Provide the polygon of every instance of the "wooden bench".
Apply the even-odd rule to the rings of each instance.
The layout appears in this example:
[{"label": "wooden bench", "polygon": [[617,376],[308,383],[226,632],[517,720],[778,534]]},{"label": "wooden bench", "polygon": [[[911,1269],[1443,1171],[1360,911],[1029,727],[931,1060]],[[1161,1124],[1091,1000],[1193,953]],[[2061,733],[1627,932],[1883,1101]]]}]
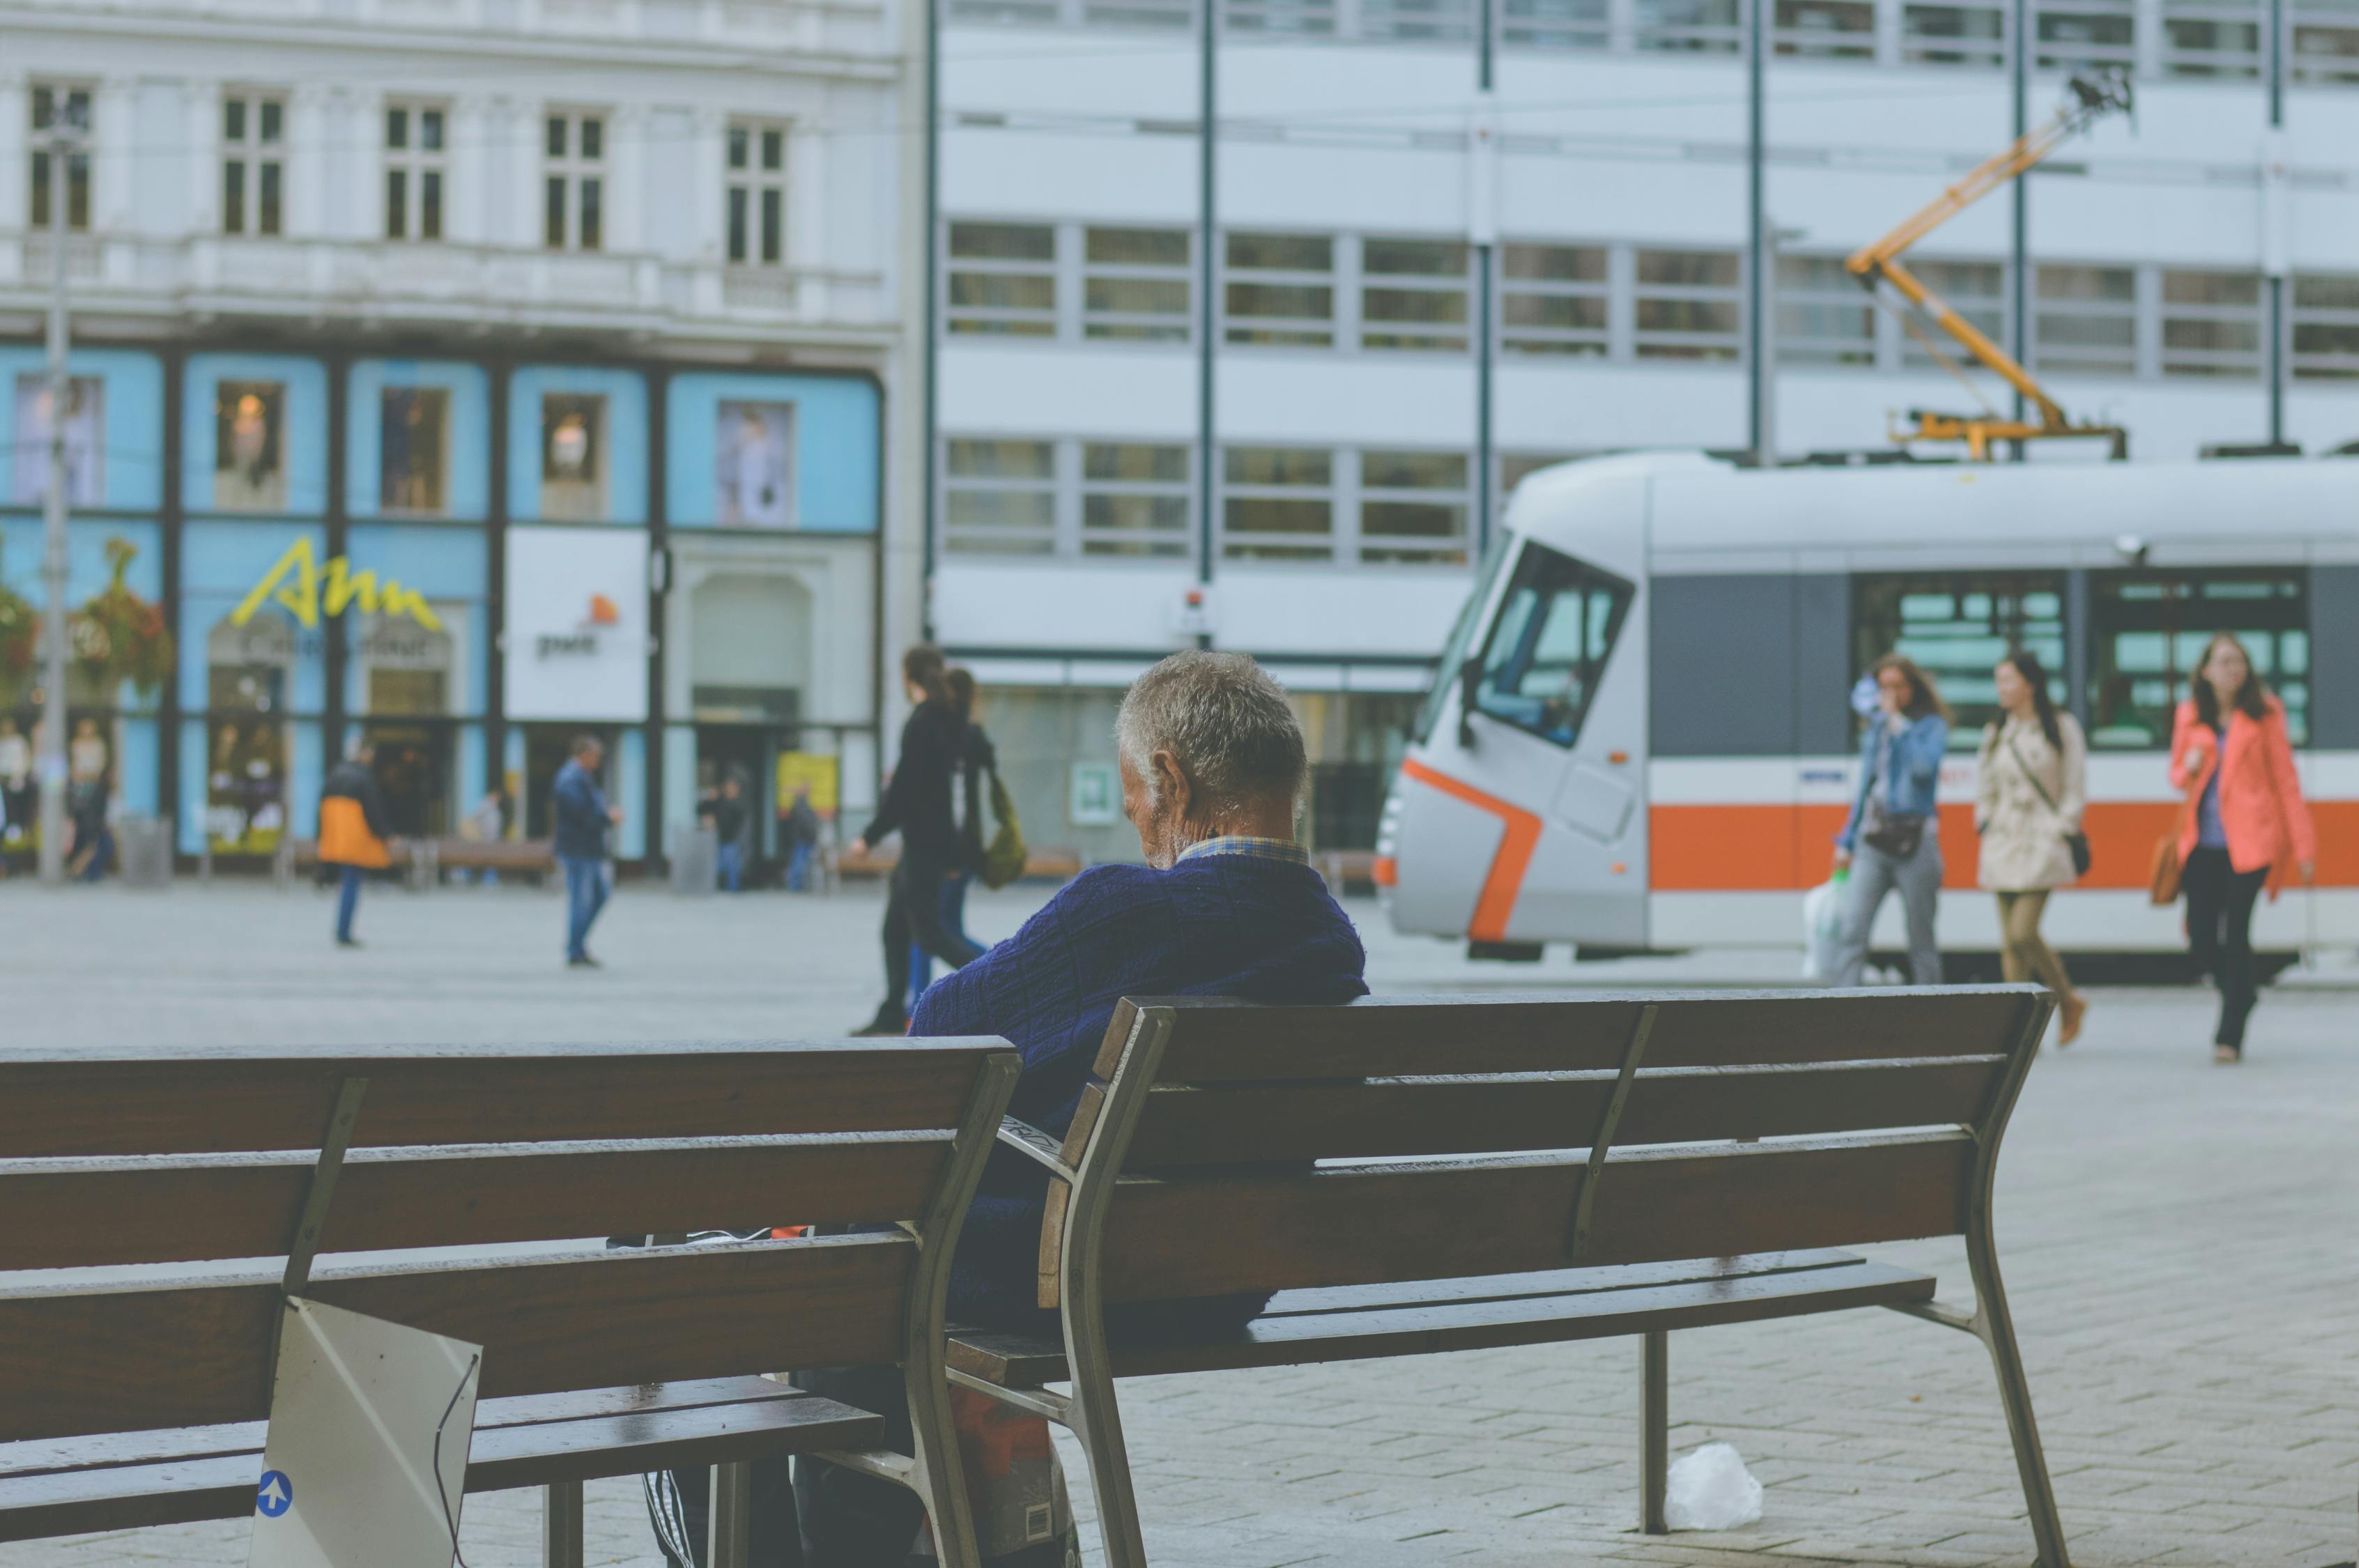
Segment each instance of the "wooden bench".
[{"label": "wooden bench", "polygon": [[[1624,996],[1580,999],[1377,999],[1339,1007],[1258,1007],[1212,998],[1128,1000],[1118,1007],[1068,1136],[1059,1139],[1010,1120],[1001,1138],[1052,1172],[1039,1260],[1040,1305],[1061,1310],[1062,1343],[1016,1334],[953,1332],[951,1380],[1068,1424],[1089,1456],[1111,1568],[1146,1563],[1115,1394],[1118,1378],[1642,1334],[1642,1527],[1661,1532],[1667,1459],[1667,1334],[1671,1330],[1868,1306],[1891,1307],[1977,1334],[1993,1357],[2041,1564],[2066,1568],[2066,1553],[2002,1285],[1991,1228],[1992,1181],[2002,1136],[2053,1004],[2029,985],[1933,990]],[[1150,1336],[1108,1334],[1108,1305],[1279,1291],[1243,1329]],[[1934,1278],[1829,1248],[1962,1235],[1976,1294],[1971,1312],[1934,1301]]]},{"label": "wooden bench", "polygon": [[[942,1316],[951,1250],[1019,1067],[1004,1041],[969,1040],[797,1044],[368,1051],[42,1051],[0,1055],[0,1541],[252,1514],[271,1383],[273,1331],[295,1294],[484,1346],[467,1490],[548,1486],[546,1560],[555,1568],[582,1564],[581,1482],[675,1466],[713,1465],[714,1563],[744,1568],[748,1461],[812,1452],[912,1487],[926,1500],[946,1563],[976,1562],[942,1367]],[[758,1376],[789,1369],[897,1363],[906,1367],[916,1458],[884,1451],[882,1419]],[[729,1246],[607,1249],[607,1234],[658,1236],[767,1222],[874,1230]],[[422,1247],[473,1249],[419,1258]]]},{"label": "wooden bench", "polygon": [[547,878],[555,869],[553,840],[467,839],[454,836],[403,840],[410,859],[413,884],[424,888],[438,886],[444,871],[495,872]]}]

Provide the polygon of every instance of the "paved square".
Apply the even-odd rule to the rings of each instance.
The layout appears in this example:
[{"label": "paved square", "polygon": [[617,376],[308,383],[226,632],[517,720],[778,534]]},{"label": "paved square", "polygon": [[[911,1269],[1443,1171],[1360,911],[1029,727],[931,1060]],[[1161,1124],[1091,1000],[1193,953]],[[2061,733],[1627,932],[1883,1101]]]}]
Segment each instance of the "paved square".
[{"label": "paved square", "polygon": [[[2000,1247],[2075,1564],[2319,1567],[2359,1555],[2359,1051],[2351,1021],[2359,973],[2339,972],[2268,992],[2243,1068],[2210,1066],[2208,995],[2164,990],[2097,992],[2085,1040],[2041,1061],[2014,1122],[1998,1198]],[[1729,1440],[1768,1488],[1761,1523],[1726,1535],[1636,1535],[1637,1346],[1622,1341],[1277,1372],[1146,1380],[1123,1388],[1151,1550],[1160,1568],[1382,1568],[1465,1560],[1495,1568],[1622,1562],[1754,1568],[1819,1561],[1949,1568],[2029,1563],[2032,1550],[1988,1364],[1974,1341],[1894,1313],[1864,1313],[1680,1334],[1672,1338],[1673,1448]],[[0,883],[0,1046],[42,1041],[402,1041],[799,1037],[841,1033],[875,1006],[875,895],[688,900],[626,887],[592,940],[609,967],[591,975],[560,967],[561,903],[529,889],[371,892],[361,915],[364,952],[330,947],[331,903],[316,893],[225,884],[143,895],[109,888],[54,897]],[[1379,990],[1782,977],[1787,960],[1739,957],[1511,970],[1469,966],[1440,944],[1392,937],[1375,905],[1354,902]],[[0,1568],[138,1563],[243,1563],[242,1522],[0,1547]],[[471,1500],[462,1539],[472,1568],[538,1563],[538,1497],[507,1493]],[[592,1562],[656,1568],[632,1483],[591,1487]],[[984,939],[1009,934],[1040,894],[977,895],[971,926]],[[1878,1250],[1941,1274],[1945,1295],[1965,1294],[1963,1258],[1952,1242]]]}]

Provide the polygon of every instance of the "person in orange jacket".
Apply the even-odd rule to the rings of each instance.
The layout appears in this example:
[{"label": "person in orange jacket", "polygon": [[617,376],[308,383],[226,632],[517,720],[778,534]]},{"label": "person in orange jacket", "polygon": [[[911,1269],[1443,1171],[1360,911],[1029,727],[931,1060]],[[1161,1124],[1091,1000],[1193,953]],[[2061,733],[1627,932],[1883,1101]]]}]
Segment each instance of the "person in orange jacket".
[{"label": "person in orange jacket", "polygon": [[2191,696],[2177,708],[2171,750],[2171,781],[2195,806],[2182,826],[2180,846],[2191,956],[2214,977],[2222,1000],[2213,1059],[2223,1065],[2241,1061],[2246,1021],[2257,999],[2249,930],[2256,900],[2275,871],[2293,870],[2306,885],[2315,878],[2316,843],[2312,821],[2300,789],[2282,702],[2267,691],[2237,637],[2223,631],[2212,637],[2191,680]]},{"label": "person in orange jacket", "polygon": [[362,944],[351,934],[363,877],[368,870],[382,870],[390,864],[389,832],[383,796],[372,771],[374,748],[364,741],[353,746],[345,760],[330,772],[324,783],[320,809],[318,857],[321,865],[339,867],[341,879],[335,941],[340,947],[356,948]]}]

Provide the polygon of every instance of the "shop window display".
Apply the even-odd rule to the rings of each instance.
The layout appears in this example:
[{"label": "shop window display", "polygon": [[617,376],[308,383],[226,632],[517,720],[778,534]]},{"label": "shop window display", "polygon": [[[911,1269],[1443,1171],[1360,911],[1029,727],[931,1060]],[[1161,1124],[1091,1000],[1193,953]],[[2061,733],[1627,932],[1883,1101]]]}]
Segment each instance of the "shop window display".
[{"label": "shop window display", "polygon": [[446,389],[425,387],[386,388],[381,397],[381,506],[386,510],[436,515],[447,510],[450,437],[450,394]]},{"label": "shop window display", "polygon": [[274,512],[285,509],[288,492],[284,460],[283,428],[286,391],[284,383],[223,380],[215,387],[214,506],[227,511]]},{"label": "shop window display", "polygon": [[[103,505],[103,383],[96,376],[74,376],[69,378],[63,431],[67,474],[67,499],[71,505],[93,506]],[[40,506],[47,495],[51,421],[51,391],[46,373],[32,372],[16,376],[12,501],[20,506]]]},{"label": "shop window display", "polygon": [[541,446],[541,515],[547,519],[601,522],[609,517],[607,471],[606,398],[602,395],[549,394],[542,397]]},{"label": "shop window display", "polygon": [[288,746],[284,716],[295,652],[295,628],[282,617],[269,615],[238,626],[224,619],[208,638],[208,747],[206,830],[212,852],[222,855],[273,853],[288,828]]},{"label": "shop window display", "polygon": [[793,472],[794,405],[777,402],[722,401],[717,407],[715,480],[721,527],[782,529],[795,527]]}]

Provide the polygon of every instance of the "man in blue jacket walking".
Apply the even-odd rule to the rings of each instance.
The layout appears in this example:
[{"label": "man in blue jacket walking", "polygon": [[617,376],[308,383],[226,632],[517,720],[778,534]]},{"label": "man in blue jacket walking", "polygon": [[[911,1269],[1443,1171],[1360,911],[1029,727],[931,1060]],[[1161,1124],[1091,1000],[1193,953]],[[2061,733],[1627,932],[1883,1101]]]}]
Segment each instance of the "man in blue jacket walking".
[{"label": "man in blue jacket walking", "polygon": [[586,936],[607,898],[608,829],[621,821],[621,809],[609,806],[596,778],[604,754],[601,741],[585,734],[574,741],[570,760],[559,772],[553,785],[554,855],[565,873],[568,899],[567,964],[574,967],[598,967],[598,962],[586,950]]}]

